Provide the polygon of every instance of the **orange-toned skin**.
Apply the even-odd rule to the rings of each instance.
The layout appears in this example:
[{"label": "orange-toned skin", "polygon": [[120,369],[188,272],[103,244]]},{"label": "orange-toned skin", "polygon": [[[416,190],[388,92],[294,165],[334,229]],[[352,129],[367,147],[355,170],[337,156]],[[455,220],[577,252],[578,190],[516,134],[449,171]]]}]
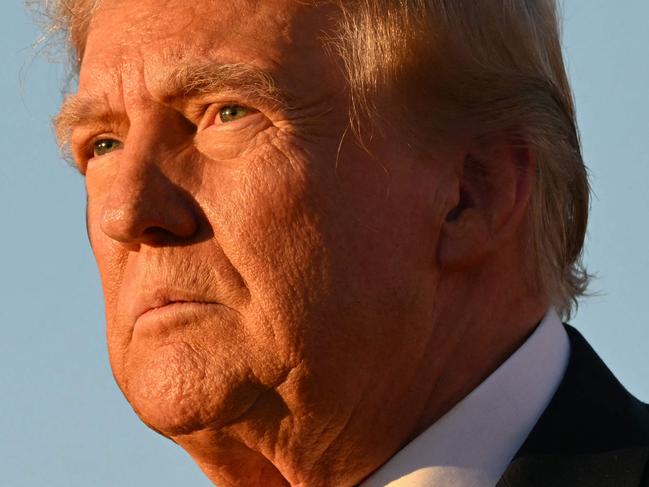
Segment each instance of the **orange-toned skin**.
[{"label": "orange-toned skin", "polygon": [[[547,300],[525,291],[523,231],[533,172],[533,161],[501,139],[482,146],[460,139],[422,153],[411,151],[395,132],[373,138],[365,152],[348,133],[348,88],[335,52],[324,48],[323,32],[330,30],[337,14],[333,7],[313,7],[289,0],[154,0],[105,0],[93,18],[78,89],[104,115],[99,118],[78,114],[71,137],[74,155],[87,180],[89,233],[104,287],[110,360],[118,385],[143,421],[185,448],[212,481],[220,486],[344,486],[357,484],[473,388],[527,337],[546,309]],[[248,98],[243,88],[176,98],[161,81],[174,66],[234,62],[269,71],[289,103],[276,105]],[[220,121],[220,108],[237,104],[250,109],[235,121]],[[98,138],[115,140],[114,150],[95,157],[91,149]],[[468,155],[484,164],[482,180],[465,170]]]}]

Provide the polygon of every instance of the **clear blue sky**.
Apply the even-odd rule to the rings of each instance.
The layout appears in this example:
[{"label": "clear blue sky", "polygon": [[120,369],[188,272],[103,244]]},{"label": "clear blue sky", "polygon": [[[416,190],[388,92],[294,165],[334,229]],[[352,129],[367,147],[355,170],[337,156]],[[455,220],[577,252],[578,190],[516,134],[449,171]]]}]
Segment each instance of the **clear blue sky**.
[{"label": "clear blue sky", "polygon": [[[84,192],[82,179],[59,158],[48,120],[56,112],[64,79],[63,70],[35,57],[30,46],[38,34],[20,0],[11,0],[0,5],[1,58],[0,81],[1,102],[0,129],[5,154],[0,163],[0,350],[0,486],[12,487],[33,486],[64,487],[210,486],[181,449],[142,426],[113,383],[105,349],[101,291],[84,229]],[[649,3],[645,0],[564,0],[564,41],[568,67],[575,91],[585,155],[595,192],[586,258],[589,267],[599,275],[592,288],[602,294],[583,303],[574,322],[627,387],[645,401],[649,400],[649,329],[646,316],[649,226],[649,150],[649,61]]]}]

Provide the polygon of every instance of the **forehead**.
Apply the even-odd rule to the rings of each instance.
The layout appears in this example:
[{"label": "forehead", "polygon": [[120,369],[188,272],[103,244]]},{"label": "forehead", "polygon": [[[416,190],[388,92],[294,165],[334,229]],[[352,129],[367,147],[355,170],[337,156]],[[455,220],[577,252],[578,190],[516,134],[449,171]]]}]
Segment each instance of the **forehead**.
[{"label": "forehead", "polygon": [[331,8],[318,7],[299,1],[289,0],[106,0],[101,3],[91,22],[80,74],[80,88],[98,82],[114,82],[129,71],[140,71],[146,82],[153,81],[171,66],[179,64],[199,64],[209,61],[228,63],[245,63],[271,71],[279,70],[296,84],[325,76],[330,69],[324,66],[323,33],[329,30],[334,14]]}]

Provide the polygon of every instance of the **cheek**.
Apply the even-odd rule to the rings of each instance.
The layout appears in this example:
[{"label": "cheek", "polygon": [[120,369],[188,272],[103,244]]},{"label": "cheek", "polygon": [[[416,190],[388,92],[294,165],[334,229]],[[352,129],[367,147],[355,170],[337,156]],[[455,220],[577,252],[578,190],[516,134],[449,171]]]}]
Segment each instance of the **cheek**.
[{"label": "cheek", "polygon": [[287,156],[285,152],[270,145],[241,171],[221,172],[217,175],[205,175],[204,181],[213,181],[214,187],[203,186],[202,205],[213,226],[215,237],[234,267],[239,271],[250,292],[251,302],[246,312],[250,326],[264,328],[253,332],[271,332],[291,354],[297,345],[303,324],[308,322],[309,303],[315,300],[316,295],[328,287],[324,249],[314,196],[318,189],[307,173],[307,163],[300,158]]}]

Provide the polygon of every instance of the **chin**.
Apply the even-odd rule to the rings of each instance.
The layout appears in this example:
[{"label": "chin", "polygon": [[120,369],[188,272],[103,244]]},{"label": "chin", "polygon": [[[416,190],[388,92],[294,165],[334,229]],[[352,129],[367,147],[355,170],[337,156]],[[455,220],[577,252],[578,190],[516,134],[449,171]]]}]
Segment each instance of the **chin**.
[{"label": "chin", "polygon": [[251,375],[244,364],[222,359],[218,360],[212,355],[200,352],[197,348],[185,343],[172,343],[127,361],[123,373],[123,384],[119,384],[126,398],[142,421],[151,428],[168,437],[183,435],[206,429],[217,430],[240,417],[252,406],[263,391],[262,387],[251,380]]}]

